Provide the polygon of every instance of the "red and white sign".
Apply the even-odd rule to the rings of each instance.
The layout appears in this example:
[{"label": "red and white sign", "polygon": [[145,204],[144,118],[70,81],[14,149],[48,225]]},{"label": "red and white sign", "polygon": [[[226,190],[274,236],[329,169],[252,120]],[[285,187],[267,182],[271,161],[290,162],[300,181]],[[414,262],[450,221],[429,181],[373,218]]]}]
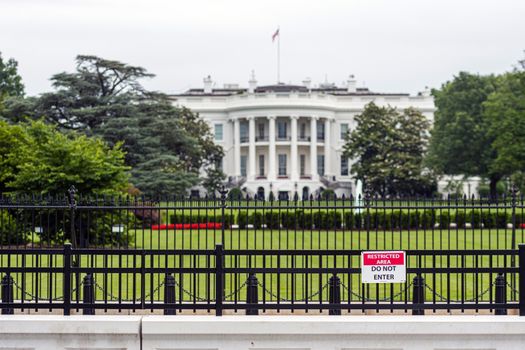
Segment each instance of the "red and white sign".
[{"label": "red and white sign", "polygon": [[403,251],[368,251],[361,253],[361,269],[362,283],[404,283],[406,280],[406,253]]}]

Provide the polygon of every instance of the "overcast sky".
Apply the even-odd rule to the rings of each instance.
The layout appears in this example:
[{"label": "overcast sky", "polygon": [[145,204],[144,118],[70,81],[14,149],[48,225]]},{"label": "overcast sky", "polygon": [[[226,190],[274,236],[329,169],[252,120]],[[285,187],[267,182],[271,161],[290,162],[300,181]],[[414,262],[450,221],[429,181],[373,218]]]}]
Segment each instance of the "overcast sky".
[{"label": "overcast sky", "polygon": [[270,38],[280,25],[281,41],[281,82],[299,83],[306,77],[310,77],[315,85],[326,80],[341,84],[349,74],[354,74],[360,86],[365,85],[376,92],[418,92],[426,86],[437,87],[461,70],[482,73],[499,73],[511,69],[517,60],[522,58],[525,47],[525,1],[521,0],[435,0],[363,0],[331,1],[237,0],[225,1],[209,0],[174,1],[94,0],[0,0],[0,50],[4,58],[12,57],[17,60],[28,94],[37,94],[51,89],[49,79],[53,73],[74,70],[74,57],[78,54],[91,54],[145,67],[157,76],[144,84],[149,88],[171,93],[183,91],[191,87],[202,87],[202,78],[209,74],[219,87],[226,83],[238,83],[245,87],[253,68],[260,85],[276,82],[276,45]]}]

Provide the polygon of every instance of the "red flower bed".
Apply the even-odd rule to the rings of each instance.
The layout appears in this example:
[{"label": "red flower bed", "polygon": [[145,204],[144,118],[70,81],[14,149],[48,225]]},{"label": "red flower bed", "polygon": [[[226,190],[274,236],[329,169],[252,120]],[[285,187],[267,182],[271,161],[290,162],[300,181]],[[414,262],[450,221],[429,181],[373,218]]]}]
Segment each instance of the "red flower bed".
[{"label": "red flower bed", "polygon": [[176,229],[174,230],[193,229],[218,229],[222,228],[221,223],[210,222],[212,223],[204,223],[182,224],[168,224],[152,225],[151,229],[154,230],[171,230]]}]

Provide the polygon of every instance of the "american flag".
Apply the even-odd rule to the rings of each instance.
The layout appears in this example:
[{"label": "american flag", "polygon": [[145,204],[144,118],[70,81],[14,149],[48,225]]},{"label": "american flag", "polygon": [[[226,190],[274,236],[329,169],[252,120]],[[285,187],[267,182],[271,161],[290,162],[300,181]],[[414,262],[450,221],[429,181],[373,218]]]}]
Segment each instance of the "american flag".
[{"label": "american flag", "polygon": [[279,35],[279,27],[272,36],[272,42],[274,42],[276,37]]}]

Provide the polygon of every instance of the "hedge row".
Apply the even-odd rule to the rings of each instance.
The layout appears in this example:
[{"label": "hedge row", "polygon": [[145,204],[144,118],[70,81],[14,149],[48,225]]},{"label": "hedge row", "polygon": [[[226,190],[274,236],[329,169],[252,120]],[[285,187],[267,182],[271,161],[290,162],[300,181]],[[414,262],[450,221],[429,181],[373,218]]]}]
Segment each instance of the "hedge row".
[{"label": "hedge row", "polygon": [[[408,211],[396,210],[388,212],[380,211],[361,212],[319,211],[308,211],[297,210],[282,212],[275,211],[259,212],[252,212],[242,211],[235,215],[225,214],[225,223],[228,228],[235,223],[242,229],[250,226],[256,229],[264,227],[271,229],[339,229],[343,228],[350,229],[380,229],[387,230],[428,229],[435,228],[448,229],[453,223],[459,228],[471,227],[476,228],[506,228],[508,222],[512,222],[510,215],[504,212],[482,212],[478,210],[458,210],[454,212],[430,210],[420,210]],[[172,214],[170,218],[170,223],[193,223],[222,222],[221,215],[204,215]],[[515,223],[520,224],[523,220],[517,217]]]},{"label": "hedge row", "polygon": [[238,222],[239,228],[245,228],[248,224],[253,226],[253,228],[261,228],[264,224],[266,228],[275,229],[281,228],[296,229],[311,229],[315,228],[322,229],[340,229],[342,226],[342,217],[340,212],[334,211],[321,211],[313,212],[295,211],[281,212],[269,211],[264,213],[256,212],[248,214],[248,212],[240,212],[238,216]]}]

